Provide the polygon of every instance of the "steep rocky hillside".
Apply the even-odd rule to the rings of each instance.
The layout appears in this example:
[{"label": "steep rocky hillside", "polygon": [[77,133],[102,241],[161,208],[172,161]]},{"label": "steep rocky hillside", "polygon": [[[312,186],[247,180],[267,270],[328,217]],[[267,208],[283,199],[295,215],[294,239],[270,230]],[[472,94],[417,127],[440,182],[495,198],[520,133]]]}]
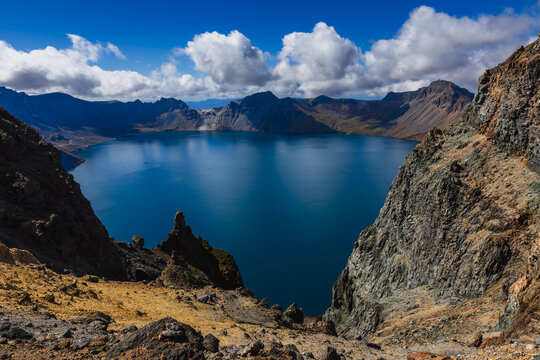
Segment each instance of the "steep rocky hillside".
[{"label": "steep rocky hillside", "polygon": [[38,133],[27,125],[16,119],[0,107],[0,241],[10,247],[29,250],[43,262],[53,264],[56,269],[66,268],[116,278],[124,278],[125,274],[119,255],[109,238],[107,231],[95,215],[89,202],[82,194],[79,186],[62,166],[60,152],[50,144],[42,140]]},{"label": "steep rocky hillside", "polygon": [[[538,333],[540,329],[540,300],[538,259],[540,255],[540,100],[540,39],[525,48],[519,48],[507,61],[488,71],[480,78],[478,92],[460,121],[443,132],[433,130],[405,161],[392,185],[384,205],[375,223],[361,233],[345,268],[333,287],[333,303],[326,316],[335,321],[339,333],[349,337],[372,334],[396,341],[429,333],[435,336],[451,336],[467,328],[482,332]],[[442,308],[446,313],[441,327]],[[467,323],[459,322],[466,313]],[[437,320],[422,324],[428,318]]]}]

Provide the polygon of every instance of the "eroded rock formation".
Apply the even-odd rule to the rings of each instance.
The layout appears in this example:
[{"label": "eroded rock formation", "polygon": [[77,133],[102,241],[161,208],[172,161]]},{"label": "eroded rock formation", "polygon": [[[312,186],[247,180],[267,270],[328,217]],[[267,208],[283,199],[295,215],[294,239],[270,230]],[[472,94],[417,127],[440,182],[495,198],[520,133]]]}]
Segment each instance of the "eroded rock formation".
[{"label": "eroded rock formation", "polygon": [[[243,287],[242,279],[238,268],[232,255],[221,249],[212,247],[208,242],[200,237],[196,237],[192,232],[191,227],[186,224],[184,216],[182,212],[178,211],[175,217],[175,226],[172,232],[168,234],[168,239],[164,242],[158,245],[156,248],[172,256],[172,260],[167,266],[172,266],[193,267],[203,272],[214,285],[226,289],[234,289],[239,287]],[[182,259],[175,260],[178,257]]]}]

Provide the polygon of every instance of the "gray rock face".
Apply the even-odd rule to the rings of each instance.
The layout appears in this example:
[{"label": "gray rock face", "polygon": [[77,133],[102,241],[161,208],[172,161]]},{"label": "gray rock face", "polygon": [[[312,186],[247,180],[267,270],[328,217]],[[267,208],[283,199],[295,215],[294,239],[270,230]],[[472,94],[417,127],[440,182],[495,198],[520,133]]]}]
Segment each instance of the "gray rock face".
[{"label": "gray rock face", "polygon": [[[325,316],[335,322],[338,333],[351,337],[373,333],[388,316],[387,305],[389,301],[398,306],[403,302],[402,311],[406,311],[408,305],[399,297],[412,289],[425,288],[438,302],[474,298],[482,295],[503,277],[511,284],[517,278],[505,269],[516,269],[520,275],[528,272],[526,258],[537,249],[540,192],[537,188],[540,178],[538,173],[512,154],[523,155],[532,162],[539,162],[538,108],[540,64],[540,42],[537,41],[482,77],[477,95],[461,121],[444,132],[437,130],[431,131],[424,142],[406,159],[392,185],[383,207],[375,223],[362,232],[344,270],[334,285],[332,305]],[[515,186],[515,174],[518,170],[528,175],[522,186]]]},{"label": "gray rock face", "polygon": [[466,119],[478,127],[480,131],[494,138],[498,144],[512,151],[529,159],[540,166],[540,107],[539,82],[540,68],[538,64],[540,56],[540,43],[536,42],[524,49],[518,49],[505,63],[487,71],[480,77],[478,91],[470,110],[467,114]]}]

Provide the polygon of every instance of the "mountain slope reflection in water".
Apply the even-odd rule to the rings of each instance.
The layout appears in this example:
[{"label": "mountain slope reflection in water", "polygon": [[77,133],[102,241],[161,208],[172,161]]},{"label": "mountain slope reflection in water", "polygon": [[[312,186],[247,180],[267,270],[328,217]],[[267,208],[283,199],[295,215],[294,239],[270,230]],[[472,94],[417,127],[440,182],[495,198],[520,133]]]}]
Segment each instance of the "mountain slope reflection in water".
[{"label": "mountain slope reflection in water", "polygon": [[332,284],[342,269],[360,231],[375,219],[399,166],[417,142],[391,138],[354,135],[285,136],[240,132],[166,132],[139,134],[125,137],[76,152],[88,161],[71,171],[112,237],[128,242],[134,233],[143,236],[148,247],[165,240],[172,227],[175,210],[182,210],[195,233],[208,240],[214,246],[225,249],[234,256],[240,268],[246,287],[253,289],[257,298],[269,297],[271,303],[281,303],[284,307],[295,300],[310,315],[321,313],[330,305]]}]

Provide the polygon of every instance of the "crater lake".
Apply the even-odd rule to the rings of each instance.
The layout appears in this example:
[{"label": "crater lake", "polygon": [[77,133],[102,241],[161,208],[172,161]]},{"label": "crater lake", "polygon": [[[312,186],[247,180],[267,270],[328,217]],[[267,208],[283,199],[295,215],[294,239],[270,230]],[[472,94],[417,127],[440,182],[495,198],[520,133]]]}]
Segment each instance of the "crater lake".
[{"label": "crater lake", "polygon": [[152,247],[165,240],[174,225],[174,214],[181,209],[194,233],[209,241],[212,246],[222,248],[233,255],[239,267],[246,287],[255,291],[255,297],[268,299],[285,307],[295,301],[308,316],[322,313],[330,306],[332,285],[343,268],[360,232],[375,220],[401,163],[418,142],[385,137],[340,134],[305,136],[289,136],[244,132],[208,132],[184,131],[135,134],[100,144],[75,153],[88,161],[71,171],[111,236],[117,240],[130,241],[134,233],[145,238],[145,247]]}]

